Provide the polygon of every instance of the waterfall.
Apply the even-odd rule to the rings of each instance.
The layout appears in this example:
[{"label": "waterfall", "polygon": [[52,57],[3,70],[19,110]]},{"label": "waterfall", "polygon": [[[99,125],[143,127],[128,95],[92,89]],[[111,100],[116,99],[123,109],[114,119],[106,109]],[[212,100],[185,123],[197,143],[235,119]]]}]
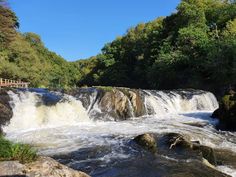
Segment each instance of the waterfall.
[{"label": "waterfall", "polygon": [[[92,90],[86,90],[86,89],[76,97],[80,100],[75,97],[64,94],[46,91],[41,92],[35,91],[17,91],[16,93],[9,91],[8,93],[11,98],[11,104],[13,111],[13,116],[9,124],[2,129],[6,132],[21,130],[25,130],[73,125],[83,122],[92,122],[93,119],[98,119],[102,121],[110,120],[114,120],[111,114],[105,111],[103,111],[100,103],[101,99],[104,95],[99,93],[96,89]],[[146,110],[142,115],[156,115],[161,116],[170,113],[181,113],[201,111],[214,111],[218,106],[217,100],[213,94],[209,92],[193,90],[171,91],[165,91],[143,90],[139,93],[143,95],[143,104]],[[127,111],[128,109],[128,115],[133,117],[135,116],[134,109],[129,98],[127,97],[128,103]],[[109,107],[108,111],[112,111],[113,107]],[[121,97],[126,96],[122,92]],[[108,103],[107,106],[112,104]]]},{"label": "waterfall", "polygon": [[[2,128],[6,132],[10,131],[25,130],[42,128],[55,127],[69,125],[73,125],[77,124],[81,122],[90,121],[90,120],[81,102],[77,100],[73,97],[68,95],[64,95],[60,100],[52,100],[51,95],[47,93],[47,95],[40,93],[25,91],[20,91],[16,93],[9,91],[8,93],[11,98],[11,105],[13,109],[13,116],[8,126]],[[52,103],[48,102],[48,100],[53,102]],[[47,101],[45,104],[45,100]],[[48,105],[49,103],[52,105]]]},{"label": "waterfall", "polygon": [[145,98],[145,102],[146,112],[150,112],[148,113],[151,114],[163,115],[167,113],[183,113],[187,112],[206,111],[213,111],[217,109],[218,107],[218,103],[215,97],[212,93],[203,91],[199,91],[195,90],[187,91],[182,90],[182,91],[150,91],[144,90]]}]

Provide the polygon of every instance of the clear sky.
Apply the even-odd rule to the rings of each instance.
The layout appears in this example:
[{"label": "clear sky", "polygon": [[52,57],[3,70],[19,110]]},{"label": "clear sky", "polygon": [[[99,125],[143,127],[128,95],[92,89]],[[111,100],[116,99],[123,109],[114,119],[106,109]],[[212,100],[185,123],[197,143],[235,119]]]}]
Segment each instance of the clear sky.
[{"label": "clear sky", "polygon": [[70,61],[89,57],[98,54],[105,43],[110,42],[118,36],[124,35],[127,29],[142,22],[147,22],[161,16],[166,16],[174,12],[177,5],[179,4],[180,0],[9,0],[10,6],[16,13],[20,22],[20,32],[33,32],[40,35],[46,47]]}]

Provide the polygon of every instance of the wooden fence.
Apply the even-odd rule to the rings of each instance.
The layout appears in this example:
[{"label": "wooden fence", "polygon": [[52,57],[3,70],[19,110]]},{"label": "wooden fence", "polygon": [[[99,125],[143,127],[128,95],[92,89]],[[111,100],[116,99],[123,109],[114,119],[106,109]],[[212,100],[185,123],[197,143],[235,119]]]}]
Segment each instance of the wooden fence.
[{"label": "wooden fence", "polygon": [[14,80],[0,78],[0,88],[2,87],[6,87],[21,88],[28,88],[28,87],[30,83],[28,82],[24,82],[20,80],[16,80],[18,81]]}]

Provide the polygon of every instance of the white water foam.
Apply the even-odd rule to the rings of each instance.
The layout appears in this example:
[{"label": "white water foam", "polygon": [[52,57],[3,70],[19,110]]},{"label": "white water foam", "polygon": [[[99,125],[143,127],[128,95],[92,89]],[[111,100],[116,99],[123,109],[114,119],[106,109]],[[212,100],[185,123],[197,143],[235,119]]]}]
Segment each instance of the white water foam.
[{"label": "white water foam", "polygon": [[227,166],[217,166],[217,168],[218,170],[223,172],[224,173],[229,175],[233,177],[236,177],[236,169],[233,169]]},{"label": "white water foam", "polygon": [[212,93],[208,92],[203,92],[203,91],[198,94],[192,95],[191,94],[189,99],[183,96],[183,94],[190,94],[185,91],[181,91],[179,94],[179,92],[171,91],[167,93],[162,91],[146,91],[148,90],[144,91],[147,95],[145,97],[145,101],[146,107],[151,107],[157,115],[164,115],[167,113],[182,113],[186,112],[207,111],[213,111],[217,109],[218,107],[218,103],[215,97]]},{"label": "white water foam", "polygon": [[33,92],[20,92],[16,94],[9,90],[9,94],[12,100],[11,104],[13,108],[13,116],[8,126],[3,127],[4,132],[8,132],[26,130],[54,127],[69,125],[74,125],[83,122],[90,121],[90,120],[81,102],[72,97],[67,95],[66,98],[68,101],[63,102],[59,102],[52,106],[48,106],[41,104],[42,100],[41,96]]}]

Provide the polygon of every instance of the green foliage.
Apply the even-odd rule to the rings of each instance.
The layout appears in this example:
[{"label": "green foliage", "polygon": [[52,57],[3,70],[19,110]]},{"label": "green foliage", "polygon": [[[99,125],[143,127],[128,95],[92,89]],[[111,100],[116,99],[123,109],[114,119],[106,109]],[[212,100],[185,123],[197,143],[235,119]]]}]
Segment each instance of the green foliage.
[{"label": "green foliage", "polygon": [[178,6],[176,12],[164,18],[159,18],[151,22],[144,24],[140,24],[128,30],[126,34],[105,45],[101,54],[97,56],[97,63],[89,73],[83,76],[83,79],[79,81],[79,85],[108,85],[140,88],[165,89],[171,89],[188,87],[206,89],[214,91],[218,89],[227,87],[230,85],[235,85],[236,71],[236,19],[236,5],[235,1],[210,0],[182,0]]},{"label": "green foliage", "polygon": [[17,143],[18,144],[15,144],[7,140],[3,137],[0,134],[0,159],[1,161],[8,160],[16,160],[22,163],[26,163],[31,162],[37,159],[37,155],[36,152],[31,146]]},{"label": "green foliage", "polygon": [[69,88],[78,86],[109,85],[121,87],[147,88],[152,89],[172,89],[188,87],[206,89],[216,92],[218,88],[225,88],[231,85],[236,85],[236,2],[227,0],[182,0],[178,6],[176,12],[166,17],[161,17],[151,22],[139,24],[135,27],[130,28],[125,35],[118,37],[113,41],[105,45],[102,50],[101,54],[90,58],[86,60],[81,60],[74,62],[67,62],[61,57],[46,48],[38,35],[33,33],[21,34],[15,30],[19,25],[17,18],[13,12],[0,4],[0,77],[19,79],[31,82],[31,86],[36,87]]},{"label": "green foliage", "polygon": [[236,103],[232,96],[230,95],[225,95],[222,99],[222,101],[221,101],[224,106],[226,110],[229,110],[234,107]]},{"label": "green foliage", "polygon": [[113,91],[114,87],[108,86],[95,86],[95,88],[103,90],[108,92]]}]

